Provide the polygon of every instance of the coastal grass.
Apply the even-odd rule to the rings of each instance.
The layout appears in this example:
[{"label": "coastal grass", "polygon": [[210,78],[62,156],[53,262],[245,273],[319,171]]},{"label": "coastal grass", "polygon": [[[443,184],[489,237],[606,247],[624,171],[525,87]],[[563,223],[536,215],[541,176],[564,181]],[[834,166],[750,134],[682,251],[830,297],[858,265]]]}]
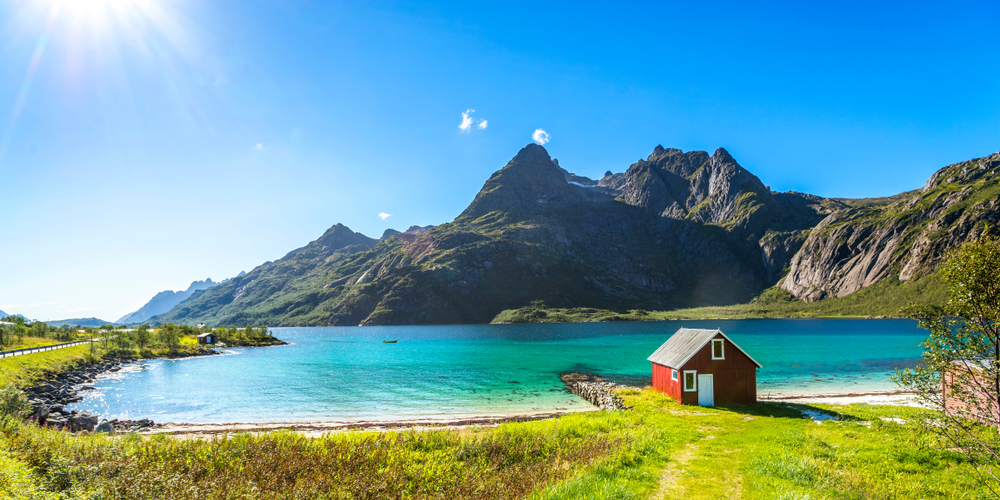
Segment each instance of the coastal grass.
[{"label": "coastal grass", "polygon": [[10,383],[20,387],[26,387],[38,382],[49,378],[56,374],[66,372],[84,363],[94,362],[96,358],[89,345],[78,345],[65,348],[10,357],[0,358],[0,386]]},{"label": "coastal grass", "polygon": [[689,319],[802,318],[843,318],[900,317],[902,310],[913,305],[928,306],[944,303],[947,298],[947,290],[937,277],[929,276],[910,282],[903,282],[893,277],[884,279],[869,287],[843,297],[835,297],[813,302],[799,300],[786,291],[773,287],[766,290],[748,303],[725,306],[711,306],[664,311],[628,310],[611,310],[596,308],[548,308],[543,305],[533,305],[516,309],[504,310],[493,319],[494,323],[561,322],[674,320]]},{"label": "coastal grass", "polygon": [[[977,479],[968,461],[917,423],[923,409],[893,406],[761,404],[727,408],[683,407],[652,390],[619,392],[632,410],[564,415],[553,420],[503,424],[498,427],[392,432],[336,432],[314,439],[293,432],[245,433],[185,439],[161,435],[75,435],[8,420],[0,428],[0,492],[12,498],[103,498],[138,499],[251,498],[412,499],[523,498],[538,500],[574,499],[733,498],[764,499],[780,498],[811,499],[990,498],[990,493]],[[804,416],[803,410],[832,417],[818,423]]]},{"label": "coastal grass", "polygon": [[196,342],[192,344],[182,344],[177,348],[156,347],[140,349],[136,348],[122,349],[106,349],[96,342],[92,347],[86,344],[10,357],[0,358],[0,386],[10,383],[20,387],[26,387],[52,378],[57,374],[69,371],[84,364],[98,363],[103,356],[110,355],[127,358],[150,358],[173,357],[185,351],[196,351],[200,348]]}]

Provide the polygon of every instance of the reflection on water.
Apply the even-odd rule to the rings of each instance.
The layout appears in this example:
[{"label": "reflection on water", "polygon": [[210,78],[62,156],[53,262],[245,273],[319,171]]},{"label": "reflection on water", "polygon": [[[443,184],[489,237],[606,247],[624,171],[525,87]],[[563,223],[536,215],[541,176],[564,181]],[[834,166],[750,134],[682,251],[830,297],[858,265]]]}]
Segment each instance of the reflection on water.
[{"label": "reflection on water", "polygon": [[[263,348],[226,348],[224,356],[140,362],[101,377],[84,401],[70,407],[121,418],[151,418],[158,421],[194,422],[324,420],[356,420],[517,413],[589,408],[589,404],[567,392],[557,376],[566,371],[594,372],[621,384],[648,385],[651,370],[646,358],[679,327],[720,328],[764,366],[758,373],[759,394],[774,394],[893,390],[888,377],[896,368],[912,366],[919,358],[925,333],[909,320],[727,320],[723,321],[691,321],[522,325],[476,325],[415,327],[276,328],[273,333],[293,345]],[[383,339],[399,339],[397,344],[383,344]]]}]

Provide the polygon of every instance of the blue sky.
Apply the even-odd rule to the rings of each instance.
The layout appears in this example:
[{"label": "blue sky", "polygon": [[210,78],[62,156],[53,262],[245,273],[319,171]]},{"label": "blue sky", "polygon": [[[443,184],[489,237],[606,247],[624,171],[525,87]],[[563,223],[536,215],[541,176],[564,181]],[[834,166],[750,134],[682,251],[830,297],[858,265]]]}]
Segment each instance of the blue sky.
[{"label": "blue sky", "polygon": [[[873,7],[870,2],[800,3],[658,2],[629,4],[505,2],[301,2],[158,0],[11,0],[0,6],[0,222],[6,231],[0,250],[0,309],[43,320],[87,316],[112,320],[139,307],[159,290],[184,288],[195,279],[229,277],[304,245],[338,222],[376,238],[386,229],[450,222],[472,199],[492,172],[504,165],[541,128],[549,134],[548,150],[569,171],[593,177],[624,170],[659,144],[688,150],[724,148],[773,189],[842,197],[881,196],[917,188],[939,167],[1000,150],[1000,88],[996,2],[905,3]],[[462,112],[471,109],[472,127],[461,131]]]}]

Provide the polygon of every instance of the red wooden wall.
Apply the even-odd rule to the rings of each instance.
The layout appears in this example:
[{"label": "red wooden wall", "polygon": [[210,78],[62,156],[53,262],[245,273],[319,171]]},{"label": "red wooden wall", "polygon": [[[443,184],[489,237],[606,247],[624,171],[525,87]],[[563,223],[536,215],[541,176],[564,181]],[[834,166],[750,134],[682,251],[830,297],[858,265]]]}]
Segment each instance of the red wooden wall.
[{"label": "red wooden wall", "polygon": [[652,370],[653,385],[654,389],[672,398],[677,402],[681,402],[681,377],[678,373],[678,381],[672,381],[671,369],[659,364],[653,363]]}]

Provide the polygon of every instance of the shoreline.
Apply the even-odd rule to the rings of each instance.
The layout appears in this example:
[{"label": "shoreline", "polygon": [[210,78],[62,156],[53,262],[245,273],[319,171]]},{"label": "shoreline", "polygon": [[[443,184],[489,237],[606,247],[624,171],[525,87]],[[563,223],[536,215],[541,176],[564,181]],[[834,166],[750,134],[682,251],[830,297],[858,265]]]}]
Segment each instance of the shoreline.
[{"label": "shoreline", "polygon": [[329,420],[277,422],[180,423],[160,423],[139,433],[145,435],[164,434],[177,436],[190,435],[213,435],[243,432],[268,432],[282,430],[294,431],[310,437],[317,437],[330,432],[360,430],[383,432],[395,430],[456,430],[471,427],[495,427],[505,423],[517,423],[552,419],[562,416],[603,411],[596,407],[572,411],[542,412],[524,414],[465,416],[434,418],[411,418],[380,420],[363,420],[359,421]]},{"label": "shoreline", "polygon": [[[546,420],[568,415],[605,411],[597,406],[579,410],[500,415],[491,414],[433,418],[409,418],[353,421],[337,420],[248,422],[182,423],[161,423],[141,431],[143,435],[164,434],[178,436],[210,436],[244,432],[256,433],[283,430],[297,432],[309,437],[318,437],[330,432],[353,431],[370,431],[383,432],[397,430],[458,430],[470,427],[495,427],[501,424]],[[901,391],[886,392],[807,394],[758,397],[760,403],[826,404],[858,404],[917,406],[914,393]]]}]

